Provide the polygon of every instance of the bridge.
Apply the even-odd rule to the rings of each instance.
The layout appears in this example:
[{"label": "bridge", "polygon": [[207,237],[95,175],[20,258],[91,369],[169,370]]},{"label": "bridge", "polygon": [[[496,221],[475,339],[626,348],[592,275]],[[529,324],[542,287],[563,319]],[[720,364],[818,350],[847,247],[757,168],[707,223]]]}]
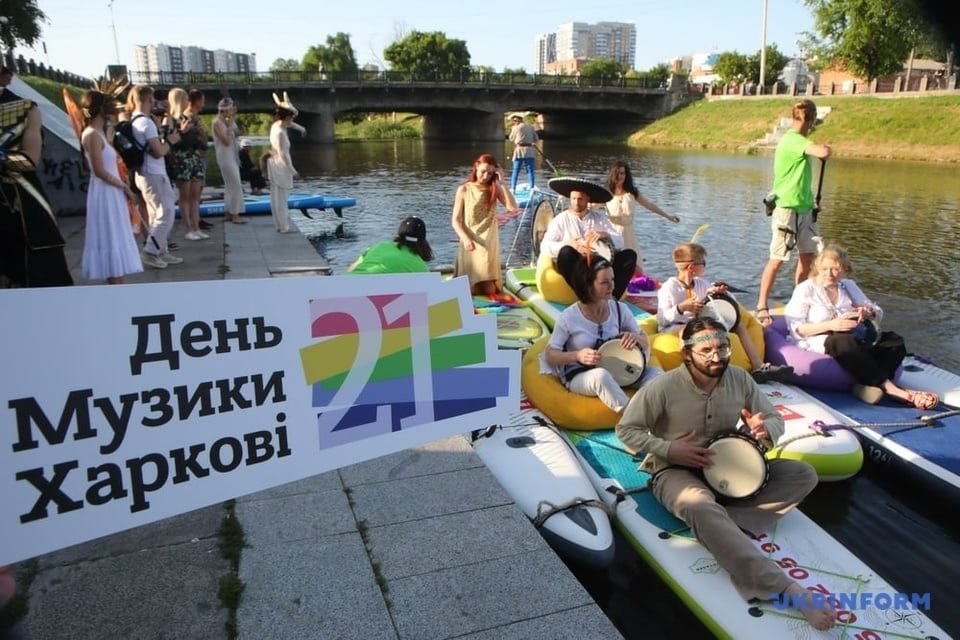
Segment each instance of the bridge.
[{"label": "bridge", "polygon": [[540,113],[545,133],[551,138],[611,135],[631,130],[671,113],[693,100],[684,81],[655,87],[645,78],[576,77],[530,74],[486,74],[468,70],[455,76],[416,77],[400,72],[363,72],[347,74],[324,74],[302,71],[258,74],[202,73],[174,73],[142,74],[134,80],[153,85],[160,93],[176,86],[204,91],[208,110],[226,95],[234,99],[240,113],[272,113],[275,105],[271,94],[286,92],[299,111],[298,122],[307,127],[311,141],[334,142],[334,120],[347,113],[409,112],[424,116],[424,139],[440,140],[502,141],[504,137],[504,113],[515,111]]}]

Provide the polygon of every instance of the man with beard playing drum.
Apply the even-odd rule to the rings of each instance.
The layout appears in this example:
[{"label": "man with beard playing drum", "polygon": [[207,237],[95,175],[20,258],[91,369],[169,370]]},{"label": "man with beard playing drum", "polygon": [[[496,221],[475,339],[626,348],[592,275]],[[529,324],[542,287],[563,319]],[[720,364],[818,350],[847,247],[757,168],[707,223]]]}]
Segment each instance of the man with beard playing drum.
[{"label": "man with beard playing drum", "polygon": [[770,447],[784,434],[784,421],[745,369],[728,367],[731,350],[729,337],[723,325],[710,317],[691,319],[681,332],[684,366],[670,370],[643,386],[629,403],[616,429],[619,439],[634,452],[647,454],[640,469],[652,473],[651,490],[656,499],[669,511],[686,523],[698,540],[730,575],[734,586],[744,599],[767,599],[780,595],[804,600],[808,606],[797,609],[816,630],[832,629],[837,617],[830,605],[813,608],[811,595],[754,545],[746,532],[759,533],[770,529],[777,519],[796,507],[817,484],[817,476],[811,465],[798,461],[781,459],[770,461],[768,482],[756,495],[724,506],[702,476],[702,469],[711,466],[712,450],[705,446],[713,437],[732,432],[741,418],[753,437]]}]

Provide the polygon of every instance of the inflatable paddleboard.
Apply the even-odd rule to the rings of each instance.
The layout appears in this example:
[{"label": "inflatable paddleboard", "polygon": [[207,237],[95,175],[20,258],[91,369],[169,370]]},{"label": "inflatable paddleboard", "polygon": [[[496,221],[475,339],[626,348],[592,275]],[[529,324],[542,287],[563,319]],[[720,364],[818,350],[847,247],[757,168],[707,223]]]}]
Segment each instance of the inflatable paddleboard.
[{"label": "inflatable paddleboard", "polygon": [[[537,314],[541,317],[548,327],[552,329],[559,315],[568,305],[547,300],[538,291],[535,280],[536,269],[532,267],[507,269],[504,280],[504,286],[515,295],[521,299],[527,301]],[[630,309],[639,325],[646,331],[648,327],[644,326],[643,321],[651,322],[648,318],[652,318],[654,332],[656,325],[655,317],[643,309],[625,300],[620,300]]]},{"label": "inflatable paddleboard", "polygon": [[544,322],[529,305],[518,299],[506,300],[504,296],[499,296],[492,300],[483,296],[473,296],[473,304],[476,314],[491,314],[496,315],[498,348],[503,349],[525,349],[544,336],[549,334],[549,330]]},{"label": "inflatable paddleboard", "polygon": [[809,394],[839,415],[836,426],[846,426],[860,437],[866,453],[867,462],[899,476],[918,490],[944,499],[956,507],[960,505],[960,398],[960,376],[913,356],[908,356],[904,361],[898,383],[902,388],[936,391],[942,403],[933,410],[921,411],[887,397],[875,405],[866,404],[847,392],[808,389]]},{"label": "inflatable paddleboard", "polygon": [[470,437],[475,451],[514,502],[535,525],[554,550],[567,559],[586,567],[599,568],[607,566],[614,558],[614,542],[611,523],[605,506],[581,467],[569,443],[522,395],[520,410],[511,416],[508,422],[475,432]]},{"label": "inflatable paddleboard", "polygon": [[[696,541],[684,524],[663,508],[647,488],[650,475],[637,470],[641,461],[627,452],[612,431],[595,432],[563,432],[575,446],[580,462],[599,495],[615,509],[614,520],[631,544],[668,585],[718,638],[768,638],[806,640],[813,638],[901,639],[944,638],[951,637],[928,617],[926,609],[937,604],[935,600],[922,601],[923,584],[893,586],[796,508],[782,518],[772,530],[760,533],[754,544],[779,564],[790,577],[815,594],[833,593],[839,624],[829,632],[815,632],[797,612],[785,609],[775,601],[744,601],[733,586],[726,571],[720,568],[711,554]],[[895,608],[890,603],[897,594],[915,591],[922,599],[915,603],[911,596]]]},{"label": "inflatable paddleboard", "polygon": [[[305,214],[309,209],[317,209],[322,211],[332,208],[338,217],[342,217],[342,209],[356,206],[356,200],[352,198],[317,194],[294,193],[288,197],[288,209],[298,209]],[[270,214],[271,210],[269,193],[261,195],[248,195],[244,197],[245,209],[245,214]],[[199,206],[200,217],[225,215],[226,211],[224,199],[202,201]],[[175,214],[179,216],[179,206]]]}]

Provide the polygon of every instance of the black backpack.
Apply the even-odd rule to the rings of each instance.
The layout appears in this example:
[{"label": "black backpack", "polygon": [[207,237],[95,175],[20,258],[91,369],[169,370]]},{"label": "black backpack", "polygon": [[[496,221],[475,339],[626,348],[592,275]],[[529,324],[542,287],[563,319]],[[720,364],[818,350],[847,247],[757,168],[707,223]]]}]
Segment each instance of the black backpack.
[{"label": "black backpack", "polygon": [[128,170],[133,171],[139,170],[143,164],[146,150],[146,146],[138,143],[134,135],[133,122],[136,118],[147,117],[143,114],[138,114],[131,119],[118,122],[115,128],[113,143],[114,147],[121,157]]}]

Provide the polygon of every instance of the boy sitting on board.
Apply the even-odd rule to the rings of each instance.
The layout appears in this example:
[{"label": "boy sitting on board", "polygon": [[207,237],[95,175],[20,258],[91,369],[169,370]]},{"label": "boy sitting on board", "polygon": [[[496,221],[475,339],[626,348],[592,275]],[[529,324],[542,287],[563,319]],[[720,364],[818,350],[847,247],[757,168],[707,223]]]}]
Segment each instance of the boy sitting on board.
[{"label": "boy sitting on board", "polygon": [[[705,309],[707,297],[712,294],[721,294],[739,307],[725,283],[710,283],[702,277],[705,273],[707,252],[702,245],[695,243],[683,243],[675,247],[672,255],[678,274],[663,283],[658,292],[657,322],[659,334],[655,337],[653,347],[665,369],[670,368],[673,360],[679,366],[679,334],[685,324],[699,315]],[[731,363],[751,371],[755,381],[759,383],[777,379],[793,372],[793,367],[771,365],[764,361],[756,343],[763,344],[763,328],[754,320],[753,337],[749,325],[753,317],[747,311],[740,308],[739,319],[730,336],[733,351]]]}]

